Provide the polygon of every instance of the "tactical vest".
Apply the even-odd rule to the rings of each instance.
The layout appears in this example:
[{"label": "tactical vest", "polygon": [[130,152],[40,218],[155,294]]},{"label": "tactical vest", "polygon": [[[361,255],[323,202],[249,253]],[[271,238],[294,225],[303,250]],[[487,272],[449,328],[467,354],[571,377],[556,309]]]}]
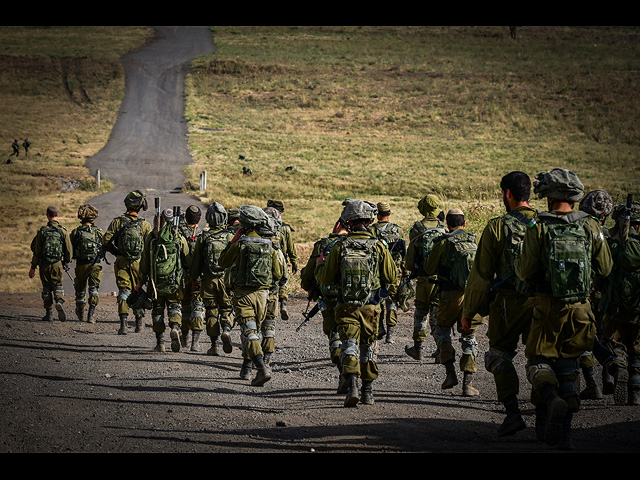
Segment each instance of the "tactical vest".
[{"label": "tactical vest", "polygon": [[527,283],[521,280],[515,273],[515,260],[521,256],[524,237],[527,229],[535,225],[536,219],[530,219],[520,212],[516,211],[511,211],[502,217],[503,223],[503,232],[505,240],[505,247],[498,263],[497,272],[497,284],[513,288],[520,293],[527,295],[531,293]]},{"label": "tactical vest", "polygon": [[63,227],[57,227],[53,225],[46,225],[40,229],[42,241],[42,256],[41,260],[46,264],[53,264],[62,261],[64,254],[64,237],[61,228]]},{"label": "tactical vest", "polygon": [[554,297],[566,303],[584,302],[590,294],[591,286],[591,256],[592,234],[586,226],[590,216],[581,210],[564,216],[559,216],[546,212],[539,212],[539,220],[542,224],[546,244],[548,249],[549,269],[544,279],[550,284],[550,290]]},{"label": "tactical vest", "polygon": [[377,251],[377,239],[373,238],[358,239],[347,236],[341,241],[340,275],[340,293],[341,301],[347,305],[362,306],[370,302],[372,296],[380,287]]},{"label": "tactical vest", "polygon": [[233,285],[236,287],[268,287],[272,285],[273,281],[273,246],[271,241],[265,238],[244,236],[238,240],[240,246],[239,259],[233,272]]},{"label": "tactical vest", "polygon": [[467,282],[475,257],[477,249],[477,245],[474,234],[459,229],[439,237],[435,239],[435,242],[445,241],[449,243],[445,257],[439,269],[438,274],[439,280],[445,281],[441,284],[444,290],[452,287],[463,290],[466,288]]},{"label": "tactical vest", "polygon": [[75,234],[73,240],[74,257],[79,264],[85,264],[94,261],[98,257],[101,247],[99,234],[101,230],[93,225],[81,225],[75,230]]}]

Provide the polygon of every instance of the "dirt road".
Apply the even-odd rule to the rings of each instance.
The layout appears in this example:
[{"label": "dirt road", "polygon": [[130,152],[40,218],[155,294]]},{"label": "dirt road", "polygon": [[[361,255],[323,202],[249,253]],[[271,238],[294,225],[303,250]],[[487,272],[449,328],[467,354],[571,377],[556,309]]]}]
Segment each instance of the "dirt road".
[{"label": "dirt road", "polygon": [[[516,357],[523,392],[521,406],[528,428],[513,437],[496,438],[496,429],[503,419],[503,408],[496,400],[492,377],[481,365],[487,347],[486,326],[478,330],[480,367],[475,382],[480,391],[479,397],[462,397],[460,387],[443,391],[444,368],[430,360],[419,364],[404,354],[404,345],[411,345],[412,311],[401,313],[395,344],[381,343],[379,354],[380,377],[374,384],[375,404],[344,409],[342,395],[336,395],[337,370],[328,360],[327,338],[323,337],[319,315],[298,331],[308,301],[300,296],[290,298],[290,321],[278,321],[272,380],[262,387],[254,387],[238,377],[241,363],[238,329],[233,330],[235,348],[231,354],[207,357],[208,339],[202,340],[202,351],[153,353],[155,338],[147,315],[144,332],[119,335],[114,297],[104,292],[96,314],[98,324],[75,321],[71,296],[67,296],[68,321],[44,322],[42,302],[37,294],[0,294],[0,451],[4,453],[120,453],[139,452],[162,453],[374,453],[397,452],[428,453],[499,453],[558,452],[535,440],[533,407],[527,400],[528,385],[524,377],[523,354]],[[122,198],[132,188],[141,188],[167,199],[163,205],[192,203],[178,192],[182,181],[182,167],[190,162],[184,135],[185,127],[180,104],[181,73],[188,58],[212,50],[208,31],[202,29],[165,27],[159,30],[159,41],[125,58],[128,76],[127,95],[109,144],[88,163],[116,182],[116,191],[95,199],[103,225],[123,210]],[[574,422],[574,453],[640,452],[640,407],[615,406],[610,395],[601,400],[585,401]],[[165,103],[158,95],[162,92],[175,98]],[[105,285],[113,273],[106,267]],[[115,291],[115,286],[105,286],[103,292]],[[140,175],[153,171],[157,176]]]}]

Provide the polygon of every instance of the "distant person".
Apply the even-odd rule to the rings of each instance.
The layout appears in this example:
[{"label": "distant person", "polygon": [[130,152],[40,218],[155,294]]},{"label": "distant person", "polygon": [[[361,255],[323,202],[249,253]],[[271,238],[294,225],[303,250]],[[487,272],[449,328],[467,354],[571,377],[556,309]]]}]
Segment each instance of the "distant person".
[{"label": "distant person", "polygon": [[20,148],[17,139],[14,139],[14,141],[12,144],[12,149],[13,151],[11,155],[9,156],[14,156],[14,154],[17,158],[19,155],[19,150]]},{"label": "distant person", "polygon": [[63,273],[71,259],[73,249],[67,229],[58,222],[59,213],[57,207],[51,206],[46,209],[47,224],[39,229],[31,244],[32,258],[28,277],[33,278],[38,267],[42,284],[42,296],[46,313],[42,320],[51,322],[54,303],[60,321],[66,321],[66,315],[63,307],[64,301]]},{"label": "distant person", "polygon": [[[104,249],[117,257],[114,263],[114,272],[118,289],[118,312],[120,323],[118,334],[122,335],[127,334],[129,309],[127,300],[133,289],[139,282],[139,267],[145,240],[152,230],[152,226],[143,218],[139,217],[140,210],[147,210],[148,206],[145,193],[140,190],[129,192],[124,200],[126,212],[122,215],[112,220],[103,237]],[[144,309],[137,309],[133,312],[135,317],[135,333],[142,331],[143,325]]]},{"label": "distant person", "polygon": [[[102,239],[105,232],[94,224],[100,212],[92,205],[84,204],[79,207],[77,215],[81,224],[73,230],[70,236],[73,247],[73,259],[75,259],[75,276],[74,283],[76,307],[76,315],[80,321],[84,321],[85,307],[88,302],[87,322],[95,324],[94,313],[99,301],[99,291],[102,275],[101,259],[104,254],[102,248]],[[87,303],[87,287],[89,296]]]},{"label": "distant person", "polygon": [[31,144],[27,137],[25,139],[22,145],[25,151],[25,156],[28,156],[30,145],[31,147]]}]

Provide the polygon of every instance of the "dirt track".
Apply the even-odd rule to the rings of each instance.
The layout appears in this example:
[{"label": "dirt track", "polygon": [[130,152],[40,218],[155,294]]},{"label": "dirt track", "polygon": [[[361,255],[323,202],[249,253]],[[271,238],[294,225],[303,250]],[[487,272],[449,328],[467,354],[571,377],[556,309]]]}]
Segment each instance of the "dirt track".
[{"label": "dirt track", "polygon": [[[207,356],[208,340],[204,338],[201,352],[153,353],[155,339],[149,324],[141,334],[117,335],[116,297],[103,293],[95,325],[78,322],[73,316],[72,288],[66,287],[68,322],[43,322],[40,295],[0,293],[0,380],[2,387],[0,411],[0,451],[7,453],[208,452],[308,453],[385,452],[458,453],[555,452],[547,446],[536,442],[533,430],[534,414],[526,394],[528,386],[523,376],[523,354],[517,356],[523,393],[521,404],[528,428],[514,437],[496,438],[495,431],[503,417],[491,377],[481,366],[475,382],[481,392],[480,397],[462,398],[459,387],[442,392],[443,368],[430,360],[419,364],[404,354],[404,346],[411,344],[412,312],[402,313],[396,343],[380,345],[379,361],[381,376],[375,383],[375,405],[343,408],[343,397],[335,393],[338,372],[328,361],[327,341],[322,334],[319,315],[297,332],[307,301],[302,296],[290,299],[291,320],[278,323],[272,380],[263,387],[253,387],[239,378],[240,350],[217,357]],[[163,205],[194,202],[176,193],[181,183],[182,167],[190,162],[179,100],[175,105],[146,97],[158,88],[137,89],[136,77],[128,77],[126,99],[109,144],[89,162],[90,169],[101,168],[102,174],[118,183],[114,192],[94,199],[104,225],[123,210],[122,198],[130,188],[142,188],[168,199]],[[574,423],[574,452],[640,452],[640,408],[614,405],[611,396],[599,401],[585,401]],[[180,98],[182,62],[213,49],[206,29],[163,27],[157,42],[124,59],[128,72],[154,71],[146,81],[161,79],[165,87],[175,80],[176,89],[166,88],[165,92]],[[146,177],[130,175],[132,171],[148,171],[153,160],[153,171],[166,173],[142,182]],[[152,61],[170,67],[166,78],[162,72],[142,65]],[[484,326],[479,332],[479,356],[483,355],[487,345]],[[108,282],[113,274],[107,266],[102,292],[116,291]],[[174,106],[159,114],[159,104]],[[234,344],[239,345],[238,329],[234,329]],[[163,132],[158,138],[151,134],[157,127]],[[154,139],[143,147],[143,139]]]}]

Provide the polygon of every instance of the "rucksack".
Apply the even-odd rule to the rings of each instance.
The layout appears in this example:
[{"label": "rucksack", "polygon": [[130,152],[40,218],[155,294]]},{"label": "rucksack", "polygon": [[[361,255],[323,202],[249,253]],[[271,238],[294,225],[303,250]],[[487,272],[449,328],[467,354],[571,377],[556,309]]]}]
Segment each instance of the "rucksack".
[{"label": "rucksack", "polygon": [[151,253],[152,277],[157,295],[165,295],[175,293],[181,284],[183,271],[182,268],[180,243],[174,239],[173,229],[173,225],[167,224],[158,232],[158,236],[152,243]]},{"label": "rucksack", "polygon": [[549,277],[552,293],[554,297],[566,303],[575,303],[585,301],[590,294],[591,286],[591,247],[592,237],[591,233],[585,226],[589,218],[587,213],[580,211],[563,216],[559,216],[545,212],[539,213],[539,217],[542,221],[548,247],[549,269]]},{"label": "rucksack", "polygon": [[203,248],[204,261],[204,265],[208,271],[216,277],[221,277],[224,273],[224,269],[219,266],[219,259],[222,252],[228,244],[230,240],[230,232],[227,230],[220,230],[216,232],[205,232],[203,240],[204,250]]},{"label": "rucksack", "polygon": [[233,273],[233,286],[256,287],[268,287],[272,285],[273,281],[273,276],[272,272],[273,264],[273,246],[270,240],[264,238],[244,236],[237,240],[240,244],[239,260]]},{"label": "rucksack", "polygon": [[397,225],[389,222],[384,224],[375,224],[373,228],[378,239],[383,240],[386,244],[396,264],[399,264],[406,254],[406,247],[404,239],[400,233],[400,227]]},{"label": "rucksack", "polygon": [[358,239],[347,236],[342,240],[340,266],[341,277],[340,282],[340,290],[343,303],[354,306],[362,306],[368,303],[371,296],[380,286],[378,270],[377,247],[378,240],[374,238]]},{"label": "rucksack", "polygon": [[100,230],[93,225],[80,225],[75,231],[75,235],[73,239],[74,258],[81,262],[85,262],[95,260],[100,251],[101,247],[99,236]]},{"label": "rucksack", "polygon": [[439,237],[435,239],[435,242],[446,241],[450,243],[446,256],[443,262],[443,269],[438,274],[458,288],[462,290],[466,289],[467,282],[475,257],[477,249],[477,245],[475,235],[460,229]]},{"label": "rucksack", "polygon": [[64,253],[64,239],[61,227],[57,227],[52,225],[46,225],[40,229],[42,240],[42,260],[47,264],[51,264],[62,261]]},{"label": "rucksack", "polygon": [[505,245],[499,265],[497,275],[500,282],[504,281],[515,288],[520,293],[527,294],[531,293],[527,283],[519,278],[515,273],[515,260],[521,256],[524,237],[527,229],[535,225],[536,219],[530,219],[520,212],[516,211],[510,211],[502,217],[503,221],[503,230],[505,238]]},{"label": "rucksack", "polygon": [[[639,269],[640,259],[637,255],[640,250],[640,238],[629,236],[627,243],[616,256],[614,270],[611,276],[613,284],[612,293],[612,302],[621,307],[624,312],[634,314],[640,313],[640,267]],[[619,259],[619,254],[625,257],[623,263]],[[636,315],[627,315],[630,321]]]},{"label": "rucksack", "polygon": [[433,247],[435,239],[447,233],[446,232],[445,224],[439,221],[438,222],[436,227],[427,227],[420,221],[416,221],[411,230],[415,230],[419,233],[413,238],[412,242],[418,242],[419,247],[417,250],[418,255],[415,262],[418,267],[419,272],[424,273],[424,265]]},{"label": "rucksack", "polygon": [[120,256],[122,256],[129,260],[138,260],[141,256],[144,245],[144,238],[142,224],[145,219],[139,218],[135,220],[129,220],[125,217],[125,223],[119,232],[116,245]]},{"label": "rucksack", "polygon": [[[331,249],[331,248],[344,238],[342,235],[337,237],[325,237],[319,241],[319,251],[323,252],[325,259]],[[333,284],[329,285],[324,285],[320,284],[319,287],[321,295],[324,299],[335,299],[339,296],[339,291],[337,286]]]}]

